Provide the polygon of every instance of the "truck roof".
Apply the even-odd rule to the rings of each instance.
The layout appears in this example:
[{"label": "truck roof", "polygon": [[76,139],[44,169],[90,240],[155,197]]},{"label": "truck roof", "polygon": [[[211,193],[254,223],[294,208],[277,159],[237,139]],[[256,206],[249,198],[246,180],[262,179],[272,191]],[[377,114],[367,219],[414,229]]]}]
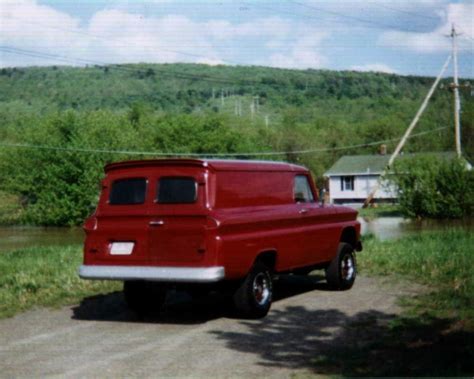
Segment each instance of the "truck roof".
[{"label": "truck roof", "polygon": [[249,160],[232,160],[196,159],[151,159],[147,160],[131,160],[112,163],[105,166],[105,172],[118,169],[137,167],[173,166],[185,166],[208,167],[217,171],[291,171],[306,172],[309,170],[302,166],[292,164],[284,162]]}]

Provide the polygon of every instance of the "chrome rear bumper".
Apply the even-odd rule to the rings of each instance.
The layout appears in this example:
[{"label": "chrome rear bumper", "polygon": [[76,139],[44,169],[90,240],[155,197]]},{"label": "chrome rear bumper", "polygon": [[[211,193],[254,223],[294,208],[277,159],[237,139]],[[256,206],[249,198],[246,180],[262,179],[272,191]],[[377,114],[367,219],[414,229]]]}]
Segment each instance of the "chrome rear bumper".
[{"label": "chrome rear bumper", "polygon": [[111,280],[146,280],[153,281],[174,282],[205,283],[216,282],[225,278],[225,269],[221,266],[217,266],[201,268],[179,267],[160,267],[138,266],[113,266],[91,265],[81,265],[79,268],[79,276],[84,279]]}]

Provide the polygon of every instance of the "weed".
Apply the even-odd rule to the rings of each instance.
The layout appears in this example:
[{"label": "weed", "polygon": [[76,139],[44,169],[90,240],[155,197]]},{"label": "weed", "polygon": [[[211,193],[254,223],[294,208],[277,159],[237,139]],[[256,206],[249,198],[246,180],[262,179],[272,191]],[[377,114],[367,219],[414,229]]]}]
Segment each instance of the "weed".
[{"label": "weed", "polygon": [[364,252],[359,255],[360,267],[367,272],[382,275],[401,275],[427,285],[431,290],[426,294],[419,295],[412,304],[421,310],[426,311],[435,316],[465,319],[472,328],[474,326],[474,235],[471,231],[451,229],[446,231],[426,232],[391,241],[380,241],[374,238],[364,239]]},{"label": "weed", "polygon": [[79,278],[77,274],[77,269],[82,260],[82,250],[80,246],[70,246],[66,247],[36,247],[0,254],[0,318],[12,316],[19,312],[24,311],[36,306],[48,306],[55,307],[79,302],[84,297],[120,289],[119,282],[91,281],[86,281]]}]

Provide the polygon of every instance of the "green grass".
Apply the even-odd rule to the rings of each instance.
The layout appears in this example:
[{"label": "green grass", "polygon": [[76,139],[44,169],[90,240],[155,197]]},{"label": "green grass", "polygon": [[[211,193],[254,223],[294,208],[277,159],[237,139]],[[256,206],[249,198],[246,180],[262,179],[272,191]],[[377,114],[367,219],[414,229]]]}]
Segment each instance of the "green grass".
[{"label": "green grass", "polygon": [[23,211],[18,197],[14,195],[8,194],[0,190],[0,225],[19,225],[20,221]]},{"label": "green grass", "polygon": [[0,254],[0,318],[9,317],[37,306],[55,307],[78,303],[85,297],[97,294],[120,290],[121,286],[119,282],[93,281],[88,281],[80,279],[77,274],[77,269],[82,261],[82,246],[68,246],[66,247],[41,247],[31,248]]},{"label": "green grass", "polygon": [[364,242],[364,251],[359,256],[359,266],[362,270],[370,273],[395,277],[402,276],[425,285],[429,289],[428,293],[406,301],[434,317],[448,317],[460,320],[466,321],[470,328],[474,328],[474,235],[471,231],[459,229],[453,229],[444,231],[430,232],[425,232],[395,240],[386,241],[382,242],[372,237],[366,238]]},{"label": "green grass", "polygon": [[364,217],[370,218],[383,217],[403,217],[398,205],[388,204],[386,205],[379,205],[376,207],[360,208],[359,210],[358,208],[359,216]]}]

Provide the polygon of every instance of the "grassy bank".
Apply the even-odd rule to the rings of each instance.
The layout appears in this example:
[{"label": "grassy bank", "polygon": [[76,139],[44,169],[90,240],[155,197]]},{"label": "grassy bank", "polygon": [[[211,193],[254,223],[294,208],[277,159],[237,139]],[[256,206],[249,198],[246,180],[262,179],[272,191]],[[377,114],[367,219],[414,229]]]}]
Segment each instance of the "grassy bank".
[{"label": "grassy bank", "polygon": [[21,217],[23,210],[20,204],[19,197],[0,191],[0,225],[16,225],[20,224]]},{"label": "grassy bank", "polygon": [[362,208],[358,209],[359,216],[364,217],[370,218],[385,217],[402,217],[403,215],[398,205],[388,204],[383,204],[375,207]]},{"label": "grassy bank", "polygon": [[359,255],[359,264],[364,272],[395,277],[402,276],[426,285],[431,290],[427,294],[420,296],[414,303],[417,308],[434,317],[447,317],[461,320],[474,330],[474,234],[467,230],[454,229],[445,231],[427,232],[394,240],[381,242],[374,238],[366,238],[364,245],[364,252]]},{"label": "grassy bank", "polygon": [[69,246],[67,247],[45,247],[31,248],[0,254],[0,318],[8,317],[36,306],[59,306],[78,303],[85,297],[101,293],[105,293],[120,289],[121,285],[116,282],[88,281],[82,280],[77,276],[77,269],[82,261],[82,246]]}]

